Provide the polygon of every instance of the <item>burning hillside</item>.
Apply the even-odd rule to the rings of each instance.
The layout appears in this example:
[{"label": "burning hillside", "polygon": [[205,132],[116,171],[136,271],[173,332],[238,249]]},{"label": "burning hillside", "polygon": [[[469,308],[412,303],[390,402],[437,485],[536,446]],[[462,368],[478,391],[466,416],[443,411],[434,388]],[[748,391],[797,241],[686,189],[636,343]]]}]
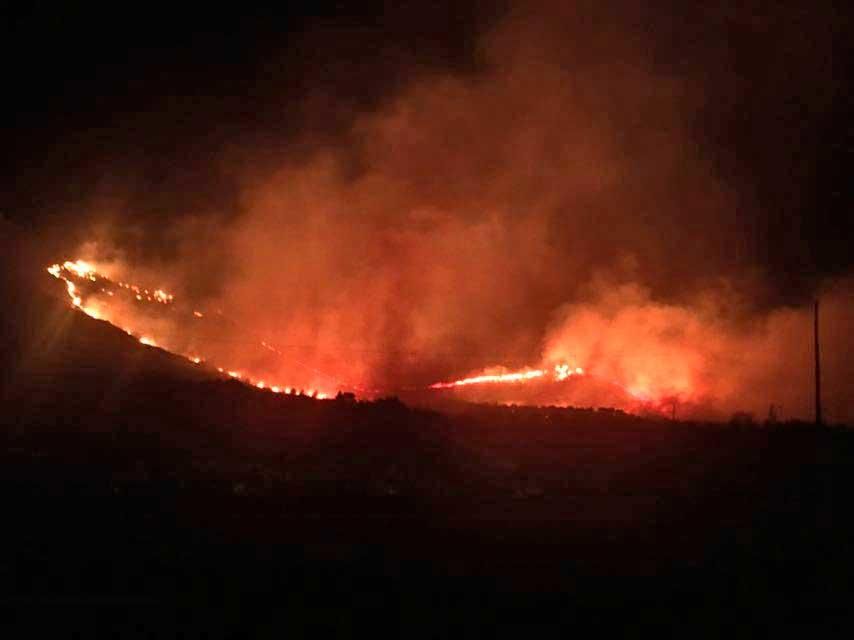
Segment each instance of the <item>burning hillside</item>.
[{"label": "burning hillside", "polygon": [[[781,310],[746,324],[730,322],[710,301],[690,307],[655,303],[643,289],[635,286],[612,286],[596,302],[564,307],[544,338],[536,366],[513,367],[483,358],[489,366],[452,367],[447,365],[468,360],[462,353],[405,351],[391,344],[385,352],[354,340],[333,352],[330,346],[340,344],[341,336],[316,334],[313,341],[286,329],[255,330],[245,310],[222,299],[201,308],[160,286],[143,284],[126,275],[128,267],[80,259],[51,265],[47,271],[63,283],[70,305],[93,318],[108,321],[147,346],[162,348],[200,366],[273,393],[331,397],[339,391],[351,391],[365,399],[397,395],[425,405],[452,399],[472,402],[542,406],[611,407],[635,413],[695,418],[726,419],[734,410],[750,410],[759,415],[772,403],[790,407],[791,415],[805,415],[810,409],[810,372],[809,315],[800,309]],[[839,343],[839,323],[846,317],[845,288],[828,297],[826,333],[831,343]],[[832,414],[845,416],[847,399],[834,386],[828,395]],[[828,350],[828,369],[837,377],[844,369],[843,352]],[[424,380],[426,370],[438,370],[442,362],[461,376]]]},{"label": "burning hillside", "polygon": [[[716,12],[669,9],[663,31],[655,31],[654,9],[633,5],[619,12],[600,4],[516,1],[466,37],[465,60],[439,68],[423,67],[369,45],[352,52],[380,51],[383,65],[351,64],[353,55],[320,59],[335,48],[319,40],[309,47],[321,57],[298,55],[292,90],[283,91],[275,55],[264,54],[242,78],[259,78],[246,93],[263,103],[247,109],[243,95],[226,82],[234,108],[204,114],[196,107],[176,115],[173,90],[143,112],[173,114],[177,123],[199,120],[199,140],[163,153],[148,150],[148,139],[172,140],[160,127],[127,127],[140,113],[109,117],[111,138],[136,130],[141,137],[109,152],[75,146],[90,138],[75,132],[65,150],[89,170],[53,171],[44,183],[70,183],[54,201],[44,200],[55,242],[49,255],[84,258],[54,267],[75,307],[130,331],[136,338],[258,385],[326,394],[349,389],[365,397],[414,391],[490,401],[652,408],[685,417],[727,418],[738,410],[765,416],[773,403],[787,419],[812,415],[811,303],[822,297],[826,415],[840,421],[854,419],[849,389],[854,373],[848,338],[854,307],[845,269],[818,269],[819,245],[805,243],[811,212],[809,176],[790,167],[765,173],[757,158],[811,163],[810,154],[826,147],[820,117],[832,83],[827,62],[832,40],[821,35],[807,55],[791,56],[807,28],[823,35],[829,15],[771,14],[753,67],[735,44],[753,38],[754,12],[743,23]],[[793,121],[815,134],[795,155],[788,145]],[[352,102],[341,96],[345,85],[353,88]]]},{"label": "burning hillside", "polygon": [[[84,260],[76,260],[52,265],[47,268],[48,273],[65,283],[66,292],[73,306],[94,319],[106,321],[120,328],[146,346],[162,348],[185,358],[194,364],[214,367],[218,373],[243,381],[258,388],[275,393],[305,395],[322,399],[328,397],[329,392],[312,387],[281,384],[269,378],[265,380],[246,372],[246,366],[227,366],[218,358],[220,351],[217,346],[224,339],[217,325],[226,322],[220,313],[215,314],[215,321],[205,320],[204,312],[175,303],[175,296],[160,289],[149,289],[139,285],[121,281],[114,281],[97,271],[94,265]],[[245,351],[242,365],[250,365],[254,371],[263,369],[263,361],[269,358],[268,352],[281,355],[279,351],[264,341],[259,341]],[[177,325],[191,327],[179,335],[172,329],[162,337],[159,330]]]},{"label": "burning hillside", "polygon": [[[325,377],[327,386],[322,388],[280,380],[270,373],[280,368],[278,361],[289,358],[282,350],[262,339],[249,342],[238,358],[234,358],[232,350],[220,347],[237,327],[219,311],[209,314],[185,305],[172,294],[160,289],[150,289],[138,284],[112,279],[99,271],[93,263],[80,259],[54,264],[47,268],[49,274],[64,282],[66,293],[73,307],[95,319],[107,321],[137,339],[142,345],[162,348],[182,356],[194,364],[214,368],[219,373],[273,393],[307,395],[323,399],[345,387],[335,376],[321,373],[306,365],[301,379]],[[346,386],[369,398],[384,393],[424,391],[449,392],[464,400],[499,404],[610,406],[633,411],[661,409],[662,402],[651,397],[633,393],[615,383],[587,375],[582,367],[562,361],[547,368],[511,371],[501,366],[489,368],[475,375],[451,381],[437,382],[421,387],[411,385],[385,389],[369,388],[356,382]]]}]

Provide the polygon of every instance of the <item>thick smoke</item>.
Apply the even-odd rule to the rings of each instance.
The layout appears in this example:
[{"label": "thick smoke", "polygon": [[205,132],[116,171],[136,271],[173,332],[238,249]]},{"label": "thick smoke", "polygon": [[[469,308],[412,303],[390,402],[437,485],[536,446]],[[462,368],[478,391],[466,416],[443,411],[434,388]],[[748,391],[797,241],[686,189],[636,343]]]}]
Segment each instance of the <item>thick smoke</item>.
[{"label": "thick smoke", "polygon": [[[405,372],[418,382],[495,360],[526,361],[536,354],[551,312],[584,289],[591,269],[633,254],[652,271],[666,272],[662,265],[682,240],[665,232],[685,214],[703,216],[733,208],[724,188],[711,179],[703,158],[689,145],[688,116],[697,97],[677,80],[654,74],[645,64],[643,47],[629,43],[618,25],[588,24],[582,12],[561,16],[535,12],[514,14],[482,40],[483,72],[474,77],[447,75],[418,80],[375,112],[357,117],[347,139],[253,181],[245,190],[243,218],[226,233],[231,265],[237,272],[224,293],[240,322],[287,342],[311,346],[347,377],[387,385]],[[715,238],[704,234],[699,252],[678,250],[683,273],[697,274],[716,252]]]},{"label": "thick smoke", "polygon": [[[300,382],[393,391],[456,377],[491,366],[547,366],[565,360],[634,393],[657,400],[673,397],[696,414],[722,416],[740,408],[762,413],[773,403],[783,406],[783,416],[805,416],[810,412],[811,316],[808,308],[767,308],[762,280],[752,269],[745,208],[758,206],[743,187],[728,180],[696,129],[717,98],[709,80],[722,60],[700,56],[710,70],[680,66],[647,26],[651,17],[640,10],[614,12],[587,3],[525,3],[480,37],[476,71],[421,74],[369,112],[354,113],[347,132],[333,140],[302,140],[276,167],[251,163],[252,150],[236,143],[220,162],[239,184],[238,213],[220,224],[195,222],[177,237],[178,267],[157,268],[159,283],[196,298],[207,309],[221,309],[234,323],[231,357],[238,362],[257,335],[277,346],[280,356],[256,365],[267,375]],[[845,355],[845,329],[852,314],[848,286],[839,285],[826,296],[828,413],[832,419],[852,419],[854,411],[842,390],[854,377]]]},{"label": "thick smoke", "polygon": [[[736,408],[762,417],[773,403],[777,416],[809,416],[813,405],[813,321],[812,308],[782,308],[745,317],[737,310],[723,308],[732,292],[710,292],[694,305],[676,305],[653,301],[648,292],[634,283],[608,287],[589,300],[570,304],[558,312],[555,326],[546,337],[544,354],[549,361],[559,361],[572,356],[588,364],[588,372],[599,378],[615,381],[637,396],[665,406],[675,401],[682,415],[725,418]],[[838,282],[834,288],[823,293],[822,323],[824,367],[826,379],[832,381],[823,395],[830,414],[837,420],[850,420],[852,408],[844,390],[854,373],[845,345],[847,329],[854,320],[854,308],[851,304],[854,282]]]}]

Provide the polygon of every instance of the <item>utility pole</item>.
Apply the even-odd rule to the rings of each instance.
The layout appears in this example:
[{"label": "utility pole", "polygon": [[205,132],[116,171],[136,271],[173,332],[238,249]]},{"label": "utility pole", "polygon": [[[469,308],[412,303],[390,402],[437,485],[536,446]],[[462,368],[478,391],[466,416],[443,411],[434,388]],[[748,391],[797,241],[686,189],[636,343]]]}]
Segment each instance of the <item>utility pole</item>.
[{"label": "utility pole", "polygon": [[820,350],[819,343],[819,302],[817,298],[814,304],[814,342],[815,372],[815,420],[816,426],[822,426],[821,390]]}]

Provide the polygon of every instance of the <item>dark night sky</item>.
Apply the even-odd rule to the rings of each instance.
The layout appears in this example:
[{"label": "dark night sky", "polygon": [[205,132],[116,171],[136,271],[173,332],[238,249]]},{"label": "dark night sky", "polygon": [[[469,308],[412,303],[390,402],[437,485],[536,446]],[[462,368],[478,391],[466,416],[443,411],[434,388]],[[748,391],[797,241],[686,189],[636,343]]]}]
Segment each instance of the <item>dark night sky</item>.
[{"label": "dark night sky", "polygon": [[[290,137],[306,128],[332,135],[358,110],[363,110],[415,74],[446,68],[463,69],[472,57],[470,49],[478,24],[496,14],[494,7],[479,17],[474,6],[462,8],[412,2],[387,10],[378,2],[343,3],[309,2],[310,9],[291,2],[274,12],[250,9],[236,15],[225,9],[187,10],[152,6],[138,11],[21,6],[6,13],[3,24],[4,84],[10,97],[4,122],[4,209],[10,217],[41,217],[60,192],[72,199],[88,190],[107,167],[136,176],[146,187],[157,185],[173,195],[179,184],[197,184],[196,197],[219,200],[224,193],[212,193],[205,157],[236,139]],[[307,93],[325,93],[330,99],[305,105]]]},{"label": "dark night sky", "polygon": [[[199,211],[235,198],[234,188],[209,159],[239,140],[241,148],[256,146],[255,162],[277,162],[277,141],[321,143],[349,126],[355,113],[368,111],[414,77],[447,71],[477,74],[476,36],[503,14],[500,3],[447,3],[313,2],[274,12],[145,5],[133,10],[115,6],[107,9],[28,3],[6,5],[2,15],[4,109],[0,209],[9,218],[37,228],[54,224],[58,211],[69,212],[99,187],[106,174],[139,196],[134,214],[143,226],[187,210]],[[849,244],[854,229],[848,209],[853,151],[851,85],[849,74],[851,10],[825,3],[741,3],[710,9],[658,1],[635,24],[657,44],[652,57],[660,68],[698,80],[717,97],[695,116],[695,143],[707,147],[721,175],[754,205],[743,221],[744,254],[800,294],[820,276],[844,273],[853,267]]]}]

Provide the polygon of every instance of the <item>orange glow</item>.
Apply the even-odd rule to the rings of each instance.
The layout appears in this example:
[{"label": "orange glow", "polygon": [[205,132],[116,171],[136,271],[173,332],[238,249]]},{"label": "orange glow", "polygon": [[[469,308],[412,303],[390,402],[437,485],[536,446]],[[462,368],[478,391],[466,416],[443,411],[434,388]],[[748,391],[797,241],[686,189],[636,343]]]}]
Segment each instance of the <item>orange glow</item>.
[{"label": "orange glow", "polygon": [[144,336],[139,338],[139,342],[147,346],[157,346],[155,341],[152,339]]}]

